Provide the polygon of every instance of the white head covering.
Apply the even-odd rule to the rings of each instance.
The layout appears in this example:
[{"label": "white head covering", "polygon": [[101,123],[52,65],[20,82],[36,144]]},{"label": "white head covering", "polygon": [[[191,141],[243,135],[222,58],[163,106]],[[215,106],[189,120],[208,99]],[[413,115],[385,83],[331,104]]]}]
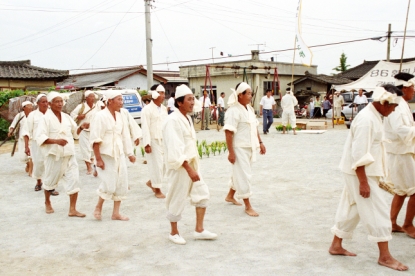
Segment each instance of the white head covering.
[{"label": "white head covering", "polygon": [[376,87],[373,93],[372,97],[374,102],[379,102],[383,105],[385,101],[387,101],[392,104],[394,103],[398,103],[397,95],[389,92],[387,91],[382,87]]},{"label": "white head covering", "polygon": [[106,93],[107,98],[109,99],[113,99],[118,96],[121,96],[122,94],[120,90],[108,90]]},{"label": "white head covering", "polygon": [[403,85],[405,87],[409,87],[415,85],[415,78],[411,78],[413,79],[409,79],[408,81],[402,80],[396,80],[396,81],[395,85],[398,86]]},{"label": "white head covering", "polygon": [[96,104],[97,108],[100,108],[101,110],[101,108],[106,106],[104,102],[100,100],[99,101],[98,100]]},{"label": "white head covering", "polygon": [[189,94],[193,95],[193,94],[191,90],[187,85],[183,84],[181,85],[176,87],[175,99],[182,97]]},{"label": "white head covering", "polygon": [[36,102],[40,102],[38,101],[43,97],[48,97],[44,94],[39,94],[36,99]]},{"label": "white head covering", "polygon": [[22,103],[22,107],[24,107],[29,104],[32,105],[34,104],[30,101],[25,101]]},{"label": "white head covering", "polygon": [[156,99],[161,95],[156,91],[151,91],[152,95],[151,93],[152,96],[152,99]]},{"label": "white head covering", "polygon": [[161,92],[165,92],[165,89],[161,84],[157,86],[156,91]]},{"label": "white head covering", "polygon": [[248,89],[252,89],[251,88],[247,83],[243,82],[241,82],[236,90],[232,88],[230,89],[234,92],[229,96],[227,104],[230,106],[236,104],[238,101],[238,95],[242,93]]},{"label": "white head covering", "polygon": [[84,93],[85,98],[92,94],[94,94],[94,92],[90,90],[86,90]]},{"label": "white head covering", "polygon": [[52,100],[58,97],[61,97],[62,98],[61,94],[55,91],[51,91],[53,92],[49,92],[47,96],[48,102],[52,102]]}]

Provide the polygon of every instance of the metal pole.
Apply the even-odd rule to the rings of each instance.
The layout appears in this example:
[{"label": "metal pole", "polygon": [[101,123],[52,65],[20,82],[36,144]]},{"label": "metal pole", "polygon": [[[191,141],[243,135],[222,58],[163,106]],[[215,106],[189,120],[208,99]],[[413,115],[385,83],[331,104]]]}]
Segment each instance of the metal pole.
[{"label": "metal pole", "polygon": [[410,6],[410,4],[411,0],[408,0],[408,5],[406,19],[404,34],[404,36],[402,48],[401,58],[400,63],[400,67],[399,71],[403,70],[402,69],[402,62],[404,54],[404,49],[406,37],[406,33],[407,27],[408,17]]},{"label": "metal pole", "polygon": [[212,63],[214,63],[214,56],[213,49],[217,48],[215,47],[211,47],[208,49],[211,49],[212,55]]},{"label": "metal pole", "polygon": [[151,28],[151,17],[150,12],[151,4],[151,0],[144,0],[145,4],[145,17],[146,37],[146,46],[147,66],[147,91],[150,89],[153,84],[153,77],[152,56],[152,49]]},{"label": "metal pole", "polygon": [[387,35],[388,39],[387,46],[387,60],[389,63],[390,59],[390,50],[391,34],[391,24],[388,24],[388,31]]}]

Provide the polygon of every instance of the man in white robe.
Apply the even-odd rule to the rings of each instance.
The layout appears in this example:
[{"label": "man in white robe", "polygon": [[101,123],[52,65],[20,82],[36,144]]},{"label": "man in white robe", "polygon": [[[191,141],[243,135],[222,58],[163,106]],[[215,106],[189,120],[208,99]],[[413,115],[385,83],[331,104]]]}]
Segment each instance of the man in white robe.
[{"label": "man in white robe", "polygon": [[89,142],[90,130],[90,122],[95,113],[101,109],[96,108],[95,99],[96,97],[93,91],[89,90],[84,92],[85,102],[78,105],[69,115],[74,119],[78,126],[81,126],[82,129],[79,135],[79,144],[81,159],[85,162],[87,170],[88,175],[93,173],[92,163],[93,161],[93,154],[91,146]]},{"label": "man in white robe", "polygon": [[146,154],[148,171],[151,179],[146,183],[152,190],[157,198],[165,198],[165,195],[161,191],[164,173],[163,148],[162,126],[168,115],[166,107],[162,104],[165,98],[165,88],[161,85],[157,84],[151,88],[153,100],[142,110],[141,117],[141,124],[143,132],[143,143]]},{"label": "man in white robe", "polygon": [[57,92],[50,92],[47,96],[50,108],[40,120],[36,133],[36,141],[41,150],[44,155],[44,164],[45,168],[44,181],[44,188],[46,212],[49,214],[54,212],[50,199],[50,191],[55,189],[61,181],[70,199],[70,206],[68,216],[73,217],[85,217],[85,214],[81,213],[76,210],[76,205],[78,194],[80,190],[79,183],[79,174],[78,165],[75,156],[75,148],[73,135],[77,132],[77,125],[70,116],[62,112],[63,102],[62,96]]},{"label": "man in white robe", "polygon": [[177,244],[186,244],[186,240],[180,236],[177,225],[186,204],[186,198],[190,197],[191,204],[196,207],[196,225],[194,235],[194,239],[214,239],[218,236],[203,228],[203,223],[207,205],[209,198],[209,191],[207,186],[200,175],[199,159],[196,144],[196,135],[192,121],[188,113],[192,112],[195,104],[195,99],[191,90],[185,85],[181,85],[176,88],[175,99],[175,104],[176,110],[168,116],[163,125],[163,141],[168,183],[169,187],[166,200],[167,214],[167,219],[170,221],[171,229],[169,240]]},{"label": "man in white robe", "polygon": [[18,156],[21,162],[26,163],[26,167],[25,171],[31,176],[33,167],[33,164],[30,157],[25,153],[25,147],[24,136],[27,132],[26,121],[28,116],[33,109],[33,103],[29,101],[24,101],[22,104],[23,111],[17,114],[14,119],[9,128],[8,136],[10,137],[14,132],[15,137],[18,141]]},{"label": "man in white robe", "polygon": [[296,124],[296,118],[294,108],[298,103],[298,102],[292,91],[288,90],[287,90],[285,95],[282,98],[281,102],[281,106],[283,110],[282,116],[283,134],[287,133],[286,132],[286,127],[288,123],[290,123],[293,130],[293,134],[296,135],[296,130],[295,132]]},{"label": "man in white robe", "polygon": [[[44,155],[37,143],[36,138],[37,138],[36,133],[40,121],[48,109],[48,102],[47,98],[45,94],[39,94],[36,99],[36,101],[38,108],[30,113],[27,118],[25,126],[26,130],[23,135],[25,143],[25,153],[32,158],[33,165],[32,178],[36,178],[37,182],[34,189],[36,191],[40,191],[42,188],[42,178],[44,174],[45,169],[44,164]],[[56,196],[60,194],[54,190],[49,192],[50,194]]]},{"label": "man in white robe", "polygon": [[[410,238],[415,238],[415,229],[413,222],[415,215],[415,161],[414,157],[415,153],[415,125],[412,113],[407,102],[412,99],[414,95],[414,87],[415,79],[413,75],[406,73],[399,73],[394,77],[403,83],[397,87],[390,85],[385,85],[385,89],[397,89],[398,96],[402,96],[398,105],[393,113],[384,120],[385,134],[385,138],[392,142],[385,144],[388,159],[389,177],[386,181],[393,184],[395,194],[391,206],[391,211],[390,215],[391,219],[393,232],[405,232]],[[397,223],[398,215],[407,196],[409,196],[404,224],[400,227]]]},{"label": "man in white robe", "polygon": [[108,99],[106,108],[96,113],[91,122],[90,135],[90,143],[94,151],[98,175],[101,181],[97,191],[99,198],[94,213],[94,217],[100,221],[102,218],[102,208],[105,200],[114,200],[114,205],[112,219],[126,221],[130,219],[120,214],[120,209],[121,201],[125,199],[128,191],[128,176],[125,156],[128,156],[129,160],[133,163],[135,162],[128,126],[120,112],[123,105],[123,99],[120,91],[114,90],[107,94]]},{"label": "man in white robe", "polygon": [[387,211],[388,207],[382,190],[379,186],[380,177],[385,177],[387,173],[382,116],[388,116],[395,109],[397,100],[396,95],[388,92],[383,87],[377,87],[373,94],[373,103],[371,103],[358,114],[354,120],[347,138],[340,164],[340,168],[344,175],[345,185],[335,219],[335,224],[331,229],[334,236],[329,253],[334,255],[357,256],[341,247],[343,239],[352,239],[353,232],[360,220],[369,233],[368,240],[378,243],[379,253],[378,264],[397,270],[407,270],[407,267],[392,257],[388,248],[388,241],[392,239],[391,232],[391,224]]},{"label": "man in white robe", "polygon": [[252,96],[252,91],[250,87],[247,83],[243,82],[238,84],[230,97],[228,101],[228,108],[225,114],[225,124],[224,128],[225,132],[227,146],[229,152],[228,159],[232,166],[232,175],[229,183],[230,189],[228,194],[225,200],[236,205],[242,205],[234,198],[243,199],[245,207],[245,212],[250,216],[257,216],[259,215],[252,207],[249,199],[252,194],[251,187],[252,169],[251,164],[256,161],[256,151],[260,147],[260,154],[265,154],[266,150],[260,137],[257,127],[259,123],[256,117],[254,110],[250,104]]},{"label": "man in white robe", "polygon": [[343,104],[345,104],[345,102],[343,96],[339,94],[341,93],[339,91],[335,91],[334,93],[333,104],[333,118],[337,119],[336,120],[336,124],[340,123],[339,122],[339,118],[341,118],[341,112],[343,108]]}]

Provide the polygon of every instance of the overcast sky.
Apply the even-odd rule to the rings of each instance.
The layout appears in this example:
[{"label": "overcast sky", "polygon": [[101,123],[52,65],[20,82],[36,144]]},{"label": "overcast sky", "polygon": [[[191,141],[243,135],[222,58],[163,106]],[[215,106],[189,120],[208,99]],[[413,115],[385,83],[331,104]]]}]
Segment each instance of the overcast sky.
[{"label": "overcast sky", "polygon": [[[138,65],[146,65],[144,0],[67,0],[63,1],[39,0],[35,1],[23,0],[0,0],[1,31],[0,36],[0,60],[14,60],[31,59],[32,65],[49,68],[68,70],[116,67]],[[211,60],[189,63],[184,61],[211,58],[213,48],[213,56],[219,59],[221,51],[233,55],[249,55],[238,59],[248,59],[253,48],[265,52],[259,57],[268,61],[273,55],[276,60],[292,63],[293,51],[265,53],[293,48],[295,32],[295,16],[298,0],[155,0],[154,7],[151,11],[154,69],[164,69],[177,70],[180,65],[186,65],[213,62]],[[393,39],[391,45],[391,58],[400,59],[403,41],[403,37],[408,0],[343,0],[304,0],[302,12],[302,35],[305,43],[309,46],[385,36],[390,22],[392,26],[393,36],[403,36]],[[380,40],[372,40],[313,48],[313,64],[318,66],[318,73],[329,74],[333,73],[333,68],[339,65],[339,58],[343,51],[348,57],[347,62],[353,67],[367,60],[386,59],[387,41]],[[415,3],[412,3],[408,24],[404,58],[415,57]],[[217,61],[230,61],[235,59],[227,58]]]}]

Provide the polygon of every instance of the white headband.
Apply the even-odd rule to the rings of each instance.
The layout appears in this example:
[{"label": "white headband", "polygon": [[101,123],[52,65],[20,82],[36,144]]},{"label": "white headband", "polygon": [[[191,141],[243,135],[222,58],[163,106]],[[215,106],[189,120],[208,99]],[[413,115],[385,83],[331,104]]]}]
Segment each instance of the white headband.
[{"label": "white headband", "polygon": [[86,90],[84,93],[85,98],[92,94],[94,94],[94,92],[90,90]]},{"label": "white headband", "polygon": [[52,102],[52,100],[58,97],[61,97],[63,99],[61,94],[55,91],[51,91],[53,92],[49,92],[47,96],[48,102]]},{"label": "white headband", "polygon": [[175,99],[182,97],[189,94],[193,95],[193,94],[190,88],[184,84],[181,85],[176,87]]},{"label": "white headband", "polygon": [[36,99],[36,102],[40,102],[38,101],[43,97],[48,97],[44,94],[39,94]]},{"label": "white headband", "polygon": [[151,91],[152,99],[157,99],[160,95],[157,91]]},{"label": "white headband", "polygon": [[24,106],[31,104],[29,105],[33,105],[33,103],[29,101],[25,101],[22,103],[22,107],[26,107]]},{"label": "white headband", "polygon": [[109,99],[113,99],[118,96],[119,96],[123,95],[121,93],[121,91],[117,90],[108,90],[106,93],[107,98]]},{"label": "white headband", "polygon": [[387,91],[382,87],[376,87],[373,93],[372,97],[374,102],[379,102],[383,105],[385,101],[386,101],[392,104],[394,103],[398,103],[398,100],[396,94],[393,94]]},{"label": "white headband", "polygon": [[238,95],[242,93],[248,89],[252,89],[251,88],[247,83],[243,82],[241,82],[236,90],[232,88],[230,89],[234,92],[229,96],[228,102],[228,106],[230,106],[238,102]]},{"label": "white headband", "polygon": [[165,89],[161,84],[157,86],[156,91],[161,92],[165,92]]}]

